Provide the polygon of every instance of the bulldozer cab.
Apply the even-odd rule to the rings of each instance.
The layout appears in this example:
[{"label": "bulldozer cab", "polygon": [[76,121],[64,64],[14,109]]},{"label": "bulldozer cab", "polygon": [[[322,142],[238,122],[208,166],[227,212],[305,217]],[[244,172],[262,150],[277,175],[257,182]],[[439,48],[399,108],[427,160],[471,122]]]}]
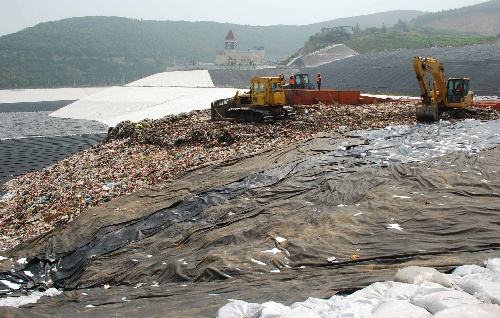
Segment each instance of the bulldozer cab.
[{"label": "bulldozer cab", "polygon": [[447,87],[447,95],[448,103],[460,103],[464,102],[467,97],[469,93],[469,79],[465,78],[452,78],[448,80]]},{"label": "bulldozer cab", "polygon": [[285,95],[284,90],[282,84],[282,80],[278,77],[256,77],[251,79],[251,90],[252,106],[283,106],[285,103]]}]

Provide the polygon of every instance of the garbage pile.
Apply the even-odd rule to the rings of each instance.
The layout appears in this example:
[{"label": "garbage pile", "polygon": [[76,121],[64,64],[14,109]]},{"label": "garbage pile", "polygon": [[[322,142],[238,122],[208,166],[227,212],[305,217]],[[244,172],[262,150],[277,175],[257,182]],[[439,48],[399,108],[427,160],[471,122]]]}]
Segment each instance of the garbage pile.
[{"label": "garbage pile", "polygon": [[[0,250],[8,249],[26,240],[51,230],[59,225],[69,223],[83,211],[111,200],[168,180],[188,171],[219,162],[227,161],[307,139],[319,133],[328,132],[345,132],[358,129],[380,128],[392,125],[408,125],[414,123],[415,104],[405,102],[388,102],[376,105],[352,106],[337,105],[333,106],[318,105],[300,108],[295,119],[262,124],[219,122],[210,122],[209,111],[197,111],[176,116],[169,116],[159,120],[146,120],[138,123],[124,122],[111,129],[105,142],[88,150],[72,156],[44,169],[11,180],[3,187],[7,194],[0,199],[0,226],[2,230],[0,237]],[[499,119],[499,113],[488,110],[479,110],[476,117],[480,119]]]}]

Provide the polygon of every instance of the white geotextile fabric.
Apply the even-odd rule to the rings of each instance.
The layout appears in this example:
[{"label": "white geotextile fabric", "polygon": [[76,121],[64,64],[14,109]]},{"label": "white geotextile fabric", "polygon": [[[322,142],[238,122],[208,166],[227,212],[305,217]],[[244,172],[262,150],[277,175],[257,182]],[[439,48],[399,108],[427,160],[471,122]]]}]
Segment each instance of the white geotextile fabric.
[{"label": "white geotextile fabric", "polygon": [[24,89],[4,90],[0,90],[0,104],[5,103],[39,102],[70,100],[77,100],[99,92],[106,89],[104,86],[100,88],[68,88],[46,89]]},{"label": "white geotextile fabric", "polygon": [[197,88],[175,87],[113,87],[106,90],[80,100],[54,112],[49,116],[65,118],[95,120],[103,123],[109,126],[113,126],[122,121],[129,120],[133,122],[137,122],[145,119],[158,119],[168,115],[210,108],[211,103],[215,100],[234,96],[238,90],[230,88]]},{"label": "white geotextile fabric", "polygon": [[194,70],[192,71],[179,71],[158,73],[144,78],[128,84],[125,86],[132,87],[185,87],[200,88],[215,87],[208,70]]},{"label": "white geotextile fabric", "polygon": [[322,299],[310,298],[303,302],[295,303],[289,306],[273,302],[268,302],[261,304],[247,303],[241,300],[233,301],[222,307],[218,313],[218,318],[327,318],[362,318],[367,317],[382,318],[404,317],[409,318],[471,318],[482,317],[487,318],[500,317],[500,258],[489,260],[485,262],[486,267],[468,265],[459,267],[451,274],[443,274],[434,269],[414,266],[399,270],[393,281],[375,283],[348,296],[334,296],[329,299]]}]

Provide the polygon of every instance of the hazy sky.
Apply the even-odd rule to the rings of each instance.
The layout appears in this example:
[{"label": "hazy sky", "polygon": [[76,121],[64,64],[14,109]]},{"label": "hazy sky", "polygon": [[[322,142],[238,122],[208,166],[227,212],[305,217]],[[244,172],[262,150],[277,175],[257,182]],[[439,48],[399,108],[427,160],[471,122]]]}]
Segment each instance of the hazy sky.
[{"label": "hazy sky", "polygon": [[306,24],[328,20],[391,10],[412,9],[424,11],[437,11],[485,2],[485,0],[465,0],[461,1],[451,0],[356,0],[346,1],[324,0],[247,0],[151,0],[0,0],[0,35],[12,33],[41,22],[61,19],[70,17],[96,15],[105,16],[118,16],[158,20],[211,21],[258,25],[285,24]]}]

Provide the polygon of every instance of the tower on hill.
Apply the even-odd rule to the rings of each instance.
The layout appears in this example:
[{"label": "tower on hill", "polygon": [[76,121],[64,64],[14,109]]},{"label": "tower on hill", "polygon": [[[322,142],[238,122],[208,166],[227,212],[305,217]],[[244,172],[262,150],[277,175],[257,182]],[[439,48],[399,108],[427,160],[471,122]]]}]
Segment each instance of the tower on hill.
[{"label": "tower on hill", "polygon": [[225,42],[225,50],[230,51],[236,51],[237,49],[237,41],[232,30],[229,30],[228,34],[226,35]]},{"label": "tower on hill", "polygon": [[238,42],[232,30],[229,30],[224,40],[224,50],[217,53],[216,58],[216,64],[222,66],[236,67],[243,66],[252,66],[260,65],[264,64],[265,58],[265,52],[263,47],[256,47],[250,50],[244,51],[238,51]]}]

